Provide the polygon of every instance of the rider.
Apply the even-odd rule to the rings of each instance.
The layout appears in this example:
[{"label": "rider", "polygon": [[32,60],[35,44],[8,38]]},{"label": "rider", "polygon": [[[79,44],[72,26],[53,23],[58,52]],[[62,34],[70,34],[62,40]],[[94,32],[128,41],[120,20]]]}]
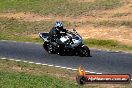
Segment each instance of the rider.
[{"label": "rider", "polygon": [[50,30],[49,35],[49,40],[52,42],[56,42],[58,44],[62,44],[61,40],[60,42],[61,32],[67,33],[69,31],[63,28],[63,23],[61,22],[56,22],[53,28]]}]

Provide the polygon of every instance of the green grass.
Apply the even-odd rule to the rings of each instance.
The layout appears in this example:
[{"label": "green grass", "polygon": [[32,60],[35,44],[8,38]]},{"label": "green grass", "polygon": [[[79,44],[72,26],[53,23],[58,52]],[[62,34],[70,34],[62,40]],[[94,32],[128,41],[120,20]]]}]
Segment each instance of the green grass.
[{"label": "green grass", "polygon": [[82,3],[72,0],[73,1],[67,0],[0,0],[0,12],[33,12],[38,14],[51,15],[60,15],[71,16],[86,15],[86,13],[87,13],[92,10],[102,10],[113,9],[118,7],[122,5],[123,5],[123,4],[122,0],[96,0],[93,2],[87,2],[83,3],[82,1]]},{"label": "green grass", "polygon": [[91,47],[101,48],[115,50],[121,50],[125,51],[123,50],[128,51],[132,51],[132,46],[130,46],[124,45],[118,42],[119,41],[109,40],[102,40],[92,39],[88,39],[84,41],[84,43]]},{"label": "green grass", "polygon": [[31,75],[23,73],[14,73],[4,72],[0,72],[1,81],[0,82],[0,87],[3,88],[75,88],[78,86],[72,83],[66,83],[66,82],[59,79],[55,77],[51,77],[46,75],[40,76]]},{"label": "green grass", "polygon": [[113,86],[113,87],[122,88],[128,88],[132,85],[130,84],[89,84],[82,86],[76,84],[75,78],[77,73],[76,72],[64,69],[51,67],[39,65],[26,63],[22,62],[18,62],[7,60],[0,60],[0,88],[104,88],[105,85],[105,88]]},{"label": "green grass", "polygon": [[[74,80],[69,77],[73,76],[73,77],[75,76],[75,72],[69,71],[71,70],[66,70],[57,68],[44,66],[40,65],[31,64],[20,62],[11,61],[7,60],[0,60],[0,88],[80,88],[79,86],[74,83],[76,83],[75,80]],[[70,79],[72,80],[69,80]]]},{"label": "green grass", "polygon": [[0,18],[0,32],[1,30],[0,35],[0,39],[10,40],[25,41],[33,41],[38,42],[39,40],[39,38],[31,38],[30,34],[31,35],[34,34],[38,34],[39,32],[46,31],[52,28],[52,24],[53,26],[52,22],[43,21],[41,22],[30,22],[18,21],[14,19]]}]

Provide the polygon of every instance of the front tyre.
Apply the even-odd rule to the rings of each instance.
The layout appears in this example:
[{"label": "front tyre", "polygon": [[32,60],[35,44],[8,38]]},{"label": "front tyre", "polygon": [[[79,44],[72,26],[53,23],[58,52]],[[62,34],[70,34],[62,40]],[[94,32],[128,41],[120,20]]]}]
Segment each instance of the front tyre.
[{"label": "front tyre", "polygon": [[48,50],[49,43],[48,42],[44,42],[43,47],[47,52]]},{"label": "front tyre", "polygon": [[79,52],[81,57],[91,57],[90,51],[88,47],[86,46],[82,46],[81,48],[80,46]]},{"label": "front tyre", "polygon": [[54,54],[53,48],[52,45],[49,44],[48,49],[47,47],[47,52],[50,54]]},{"label": "front tyre", "polygon": [[44,42],[43,47],[49,54],[53,54],[54,53],[53,48],[51,44],[47,42]]}]

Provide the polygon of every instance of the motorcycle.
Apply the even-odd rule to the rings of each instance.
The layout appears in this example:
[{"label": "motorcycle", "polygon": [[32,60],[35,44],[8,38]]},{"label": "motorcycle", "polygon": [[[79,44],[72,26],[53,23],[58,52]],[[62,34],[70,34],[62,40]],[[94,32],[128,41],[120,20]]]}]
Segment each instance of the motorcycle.
[{"label": "motorcycle", "polygon": [[74,30],[67,33],[66,34],[62,33],[60,34],[62,34],[60,40],[62,43],[63,44],[59,45],[55,42],[50,42],[48,39],[48,33],[39,33],[40,38],[44,41],[43,47],[49,54],[53,54],[66,55],[78,55],[82,57],[91,57],[89,48],[85,45],[83,44],[83,40],[81,36],[77,33],[75,29]]}]

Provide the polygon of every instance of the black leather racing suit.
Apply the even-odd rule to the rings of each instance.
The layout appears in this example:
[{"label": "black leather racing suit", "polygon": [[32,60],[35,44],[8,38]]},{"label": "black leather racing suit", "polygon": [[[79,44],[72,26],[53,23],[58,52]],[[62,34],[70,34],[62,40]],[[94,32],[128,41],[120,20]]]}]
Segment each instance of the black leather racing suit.
[{"label": "black leather racing suit", "polygon": [[50,42],[53,42],[58,44],[62,44],[61,40],[60,42],[61,33],[60,32],[68,33],[66,32],[69,32],[65,29],[62,29],[60,30],[54,27],[53,27],[49,33],[49,38],[48,38]]}]

